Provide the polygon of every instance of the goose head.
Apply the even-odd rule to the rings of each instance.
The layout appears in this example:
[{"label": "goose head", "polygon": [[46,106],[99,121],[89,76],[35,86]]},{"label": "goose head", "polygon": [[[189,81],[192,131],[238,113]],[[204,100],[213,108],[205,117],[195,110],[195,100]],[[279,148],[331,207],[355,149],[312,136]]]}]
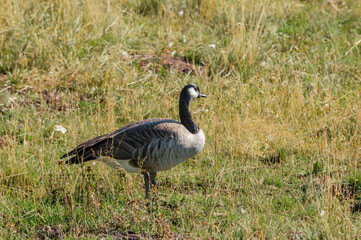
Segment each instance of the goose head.
[{"label": "goose head", "polygon": [[191,100],[202,97],[206,97],[206,95],[200,92],[199,87],[197,85],[193,84],[188,84],[182,89],[181,96],[186,96]]}]

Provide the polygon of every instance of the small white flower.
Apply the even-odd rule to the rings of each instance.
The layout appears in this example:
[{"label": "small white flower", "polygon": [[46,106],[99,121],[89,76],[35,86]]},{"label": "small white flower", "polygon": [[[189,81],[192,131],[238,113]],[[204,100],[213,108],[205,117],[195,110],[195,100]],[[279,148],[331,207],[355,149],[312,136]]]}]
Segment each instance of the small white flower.
[{"label": "small white flower", "polygon": [[102,185],[99,185],[99,188],[102,188]]},{"label": "small white flower", "polygon": [[178,15],[181,16],[184,14],[184,11],[182,10],[178,12]]},{"label": "small white flower", "polygon": [[216,44],[209,44],[208,47],[215,49],[216,48]]},{"label": "small white flower", "polygon": [[64,134],[68,131],[62,126],[60,125],[55,125],[54,128],[53,132],[56,131],[60,132]]},{"label": "small white flower", "polygon": [[96,165],[96,162],[93,161],[92,164],[95,165]]},{"label": "small white flower", "polygon": [[183,37],[183,43],[186,43],[186,38],[184,34]]},{"label": "small white flower", "polygon": [[128,53],[124,51],[122,51],[122,55],[124,56],[128,56]]},{"label": "small white flower", "polygon": [[176,52],[177,51],[172,51],[171,54],[171,56],[174,56]]},{"label": "small white flower", "polygon": [[261,68],[262,67],[265,67],[267,63],[264,61],[260,63]]},{"label": "small white flower", "polygon": [[246,209],[245,211],[242,207],[241,209],[241,213],[244,213],[242,214],[246,213]]},{"label": "small white flower", "polygon": [[169,42],[168,46],[171,47],[173,46],[173,43],[171,42]]},{"label": "small white flower", "polygon": [[324,212],[326,211],[322,210],[321,209],[320,216],[322,216],[326,213]]}]

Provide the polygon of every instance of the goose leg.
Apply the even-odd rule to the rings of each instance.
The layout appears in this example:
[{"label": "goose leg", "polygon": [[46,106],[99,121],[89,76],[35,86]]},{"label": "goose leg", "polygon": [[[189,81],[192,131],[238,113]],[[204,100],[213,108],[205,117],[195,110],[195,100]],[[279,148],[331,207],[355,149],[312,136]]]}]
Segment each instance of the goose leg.
[{"label": "goose leg", "polygon": [[152,187],[156,187],[157,183],[155,179],[157,175],[157,171],[153,171],[151,173],[150,171],[150,176],[151,184],[154,186]]},{"label": "goose leg", "polygon": [[150,174],[147,172],[143,172],[145,173],[142,173],[144,178],[145,186],[144,184],[145,190],[145,198],[149,198],[150,180],[149,182],[150,178]]}]

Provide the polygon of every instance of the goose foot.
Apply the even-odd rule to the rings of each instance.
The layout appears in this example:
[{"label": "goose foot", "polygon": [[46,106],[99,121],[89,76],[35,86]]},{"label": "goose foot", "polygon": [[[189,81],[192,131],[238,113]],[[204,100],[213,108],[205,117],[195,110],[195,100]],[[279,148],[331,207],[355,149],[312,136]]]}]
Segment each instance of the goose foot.
[{"label": "goose foot", "polygon": [[155,179],[157,175],[157,172],[155,171],[151,171],[153,172],[143,172],[142,174],[144,179],[145,197],[145,198],[149,198],[149,196],[150,184],[152,184],[154,188],[157,184],[157,183]]},{"label": "goose foot", "polygon": [[157,175],[157,171],[153,171],[151,173],[150,171],[150,176],[151,184],[154,186],[152,187],[156,187],[157,183],[155,179]]},{"label": "goose foot", "polygon": [[149,198],[150,181],[150,174],[147,172],[143,172],[145,173],[142,173],[144,180],[145,186],[144,184],[145,192],[145,198]]}]

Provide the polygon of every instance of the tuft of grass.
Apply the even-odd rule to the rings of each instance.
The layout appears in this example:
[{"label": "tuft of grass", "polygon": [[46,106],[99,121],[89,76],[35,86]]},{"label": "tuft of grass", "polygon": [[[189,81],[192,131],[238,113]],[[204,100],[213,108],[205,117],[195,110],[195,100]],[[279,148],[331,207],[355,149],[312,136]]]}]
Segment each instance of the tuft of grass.
[{"label": "tuft of grass", "polygon": [[359,192],[360,191],[361,193],[361,173],[355,173],[353,176],[349,177],[348,184],[351,189],[355,192]]}]

